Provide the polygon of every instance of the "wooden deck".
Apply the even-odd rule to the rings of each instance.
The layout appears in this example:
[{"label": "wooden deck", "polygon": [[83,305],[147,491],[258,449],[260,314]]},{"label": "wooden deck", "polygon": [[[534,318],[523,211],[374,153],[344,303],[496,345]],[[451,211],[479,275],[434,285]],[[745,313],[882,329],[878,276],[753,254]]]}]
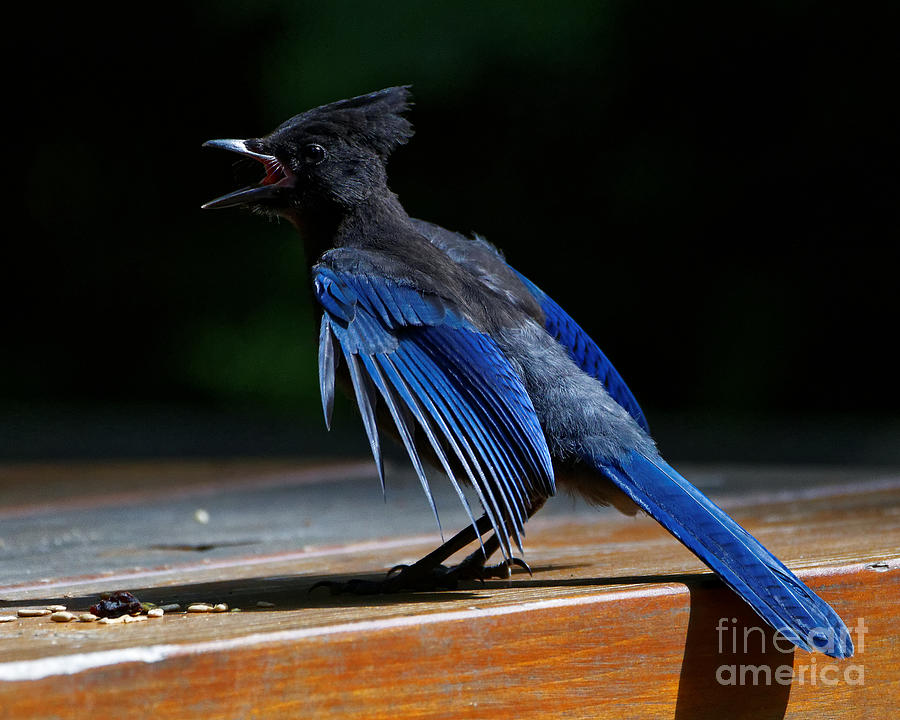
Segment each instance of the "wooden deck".
[{"label": "wooden deck", "polygon": [[[242,611],[205,614],[170,612],[162,618],[112,626],[24,617],[0,624],[0,718],[138,717],[171,718],[461,718],[560,717],[697,718],[894,718],[900,695],[900,475],[888,471],[687,468],[683,469],[834,606],[854,632],[857,656],[843,662],[801,651],[779,652],[767,630],[764,647],[757,617],[652,520],[590,509],[565,497],[555,499],[529,523],[525,557],[535,572],[446,592],[369,597],[334,596],[309,589],[318,580],[377,575],[397,563],[414,560],[441,541],[415,479],[401,468],[390,473],[386,504],[368,463],[235,462],[14,466],[0,469],[0,616],[55,603],[83,612],[105,591],[126,589],[155,604],[225,603]],[[443,525],[448,535],[466,522],[451,491],[434,482]]]}]

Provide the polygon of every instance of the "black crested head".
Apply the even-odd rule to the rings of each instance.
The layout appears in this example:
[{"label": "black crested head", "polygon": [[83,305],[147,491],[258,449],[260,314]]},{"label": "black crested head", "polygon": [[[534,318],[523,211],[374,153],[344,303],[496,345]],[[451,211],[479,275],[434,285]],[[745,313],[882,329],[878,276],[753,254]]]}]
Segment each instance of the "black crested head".
[{"label": "black crested head", "polygon": [[406,143],[413,134],[412,124],[402,115],[409,109],[411,102],[409,86],[397,86],[321,106],[295,116],[278,127],[269,137],[281,135],[288,138],[299,129],[306,133],[318,134],[326,138],[342,138],[373,150],[385,159],[398,146]]},{"label": "black crested head", "polygon": [[352,209],[377,194],[388,194],[385,165],[394,148],[406,143],[413,133],[412,124],[402,115],[411,105],[409,88],[402,85],[321,106],[292,117],[266,136],[245,140],[212,140],[203,145],[233,151],[261,162],[267,172],[260,183],[231,193],[205,204],[204,208],[246,206],[265,213],[286,215],[299,224],[305,224],[320,215],[334,216]]}]

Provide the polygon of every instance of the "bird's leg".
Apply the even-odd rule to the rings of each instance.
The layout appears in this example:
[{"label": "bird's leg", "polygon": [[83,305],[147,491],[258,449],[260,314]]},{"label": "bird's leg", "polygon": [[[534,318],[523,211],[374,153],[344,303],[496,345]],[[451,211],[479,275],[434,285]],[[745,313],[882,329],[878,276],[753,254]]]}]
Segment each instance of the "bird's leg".
[{"label": "bird's leg", "polygon": [[[519,566],[531,573],[527,564],[519,558],[508,558],[495,565],[487,566],[486,562],[500,546],[499,538],[494,533],[478,548],[457,565],[446,567],[442,562],[491,529],[490,520],[486,514],[481,516],[474,526],[469,525],[439,547],[412,565],[395,566],[382,581],[355,579],[345,582],[323,581],[315,584],[310,590],[327,586],[333,594],[348,593],[363,595],[408,591],[417,591],[443,589],[455,589],[460,581],[496,578],[503,579],[510,577],[512,566]],[[544,499],[536,499],[530,507],[526,519],[531,517],[544,503]]]},{"label": "bird's leg", "polygon": [[518,566],[531,573],[530,567],[522,559],[513,557],[496,564],[488,566],[487,561],[499,547],[499,539],[496,534],[492,534],[483,544],[458,564],[449,568],[443,568],[445,577],[456,581],[471,580],[483,581],[492,578],[505,579],[510,576],[512,566]]},{"label": "bird's leg", "polygon": [[378,581],[355,579],[342,583],[330,581],[322,581],[314,585],[310,591],[320,587],[327,587],[335,594],[346,592],[357,594],[375,594],[408,590],[422,590],[455,587],[457,580],[453,580],[451,584],[444,584],[440,582],[441,569],[446,570],[442,565],[443,561],[469,544],[491,529],[490,519],[484,514],[473,524],[466,527],[436,549],[410,566],[399,566],[393,569],[384,580]]},{"label": "bird's leg", "polygon": [[[511,557],[493,565],[486,565],[487,561],[499,547],[499,539],[495,532],[483,544],[457,565],[446,570],[448,574],[453,574],[457,580],[483,580],[492,578],[505,579],[509,577],[513,566],[517,566],[532,574],[530,567],[521,558]],[[534,499],[527,512],[526,520],[531,518],[544,504],[545,498]]]}]

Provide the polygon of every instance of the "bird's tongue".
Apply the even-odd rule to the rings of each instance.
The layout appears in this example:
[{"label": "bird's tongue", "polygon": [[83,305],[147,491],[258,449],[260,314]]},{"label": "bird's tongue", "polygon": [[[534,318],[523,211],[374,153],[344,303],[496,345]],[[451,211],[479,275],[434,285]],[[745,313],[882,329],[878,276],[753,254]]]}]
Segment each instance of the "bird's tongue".
[{"label": "bird's tongue", "polygon": [[281,163],[273,159],[261,160],[266,170],[266,175],[259,184],[262,185],[269,185],[274,184],[284,179],[285,175]]}]

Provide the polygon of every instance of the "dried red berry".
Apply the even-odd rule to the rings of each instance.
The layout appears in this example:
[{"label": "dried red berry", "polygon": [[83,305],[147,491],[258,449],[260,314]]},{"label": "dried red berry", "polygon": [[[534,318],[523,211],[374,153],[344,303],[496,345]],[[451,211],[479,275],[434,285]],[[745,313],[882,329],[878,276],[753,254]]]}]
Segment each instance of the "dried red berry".
[{"label": "dried red berry", "polygon": [[115,618],[125,615],[135,615],[141,613],[142,609],[141,603],[132,593],[125,591],[118,591],[110,593],[104,593],[101,600],[90,608],[90,612],[98,617]]}]

